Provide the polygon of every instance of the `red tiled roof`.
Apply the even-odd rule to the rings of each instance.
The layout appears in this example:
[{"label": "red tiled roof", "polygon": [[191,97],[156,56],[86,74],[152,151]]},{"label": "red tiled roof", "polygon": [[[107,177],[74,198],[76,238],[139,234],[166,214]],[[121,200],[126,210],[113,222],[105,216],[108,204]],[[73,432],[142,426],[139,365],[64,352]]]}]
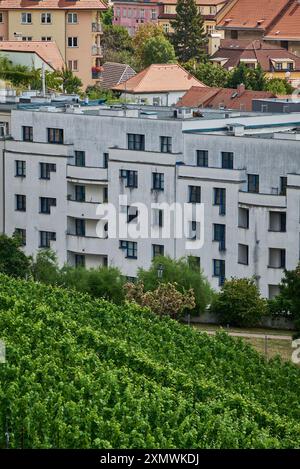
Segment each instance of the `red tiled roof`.
[{"label": "red tiled roof", "polygon": [[108,8],[105,3],[100,0],[35,0],[0,0],[0,10],[9,9],[32,9],[30,10],[39,9],[54,9],[83,10],[92,9],[103,10]]},{"label": "red tiled roof", "polygon": [[218,58],[227,59],[227,62],[223,66],[224,68],[229,69],[238,65],[241,60],[256,60],[262,67],[264,71],[273,71],[272,63],[272,59],[284,59],[293,60],[295,70],[300,70],[300,57],[299,57],[283,48],[277,45],[268,43],[260,40],[249,41],[231,40],[222,40],[220,47],[213,55],[211,58],[212,60]]},{"label": "red tiled roof", "polygon": [[[195,0],[196,5],[199,6],[213,6],[225,3],[226,3],[230,0]],[[177,4],[177,0],[163,0],[159,3],[166,4]]]},{"label": "red tiled roof", "polygon": [[271,39],[283,40],[284,39],[295,39],[300,40],[300,4],[298,0],[293,0],[289,2],[289,6],[286,10],[280,17],[269,29],[265,34],[266,38]]},{"label": "red tiled roof", "polygon": [[282,10],[287,4],[288,0],[237,0],[233,5],[231,9],[229,9],[227,13],[218,23],[218,27],[232,29],[254,29],[265,30]]},{"label": "red tiled roof", "polygon": [[35,53],[45,62],[54,69],[62,69],[64,65],[64,62],[59,50],[55,42],[37,41],[0,41],[0,52],[14,52]]},{"label": "red tiled roof", "polygon": [[129,93],[165,92],[168,91],[182,91],[190,89],[192,86],[196,86],[200,87],[205,85],[194,77],[178,64],[153,64],[125,82],[112,88],[117,91],[125,91]]},{"label": "red tiled roof", "polygon": [[275,97],[274,93],[263,91],[244,90],[239,93],[237,89],[223,88],[198,87],[194,86],[179,100],[176,106],[179,107],[207,107],[219,110],[220,106],[227,109],[233,109],[247,111],[252,111],[252,99],[261,99]]}]

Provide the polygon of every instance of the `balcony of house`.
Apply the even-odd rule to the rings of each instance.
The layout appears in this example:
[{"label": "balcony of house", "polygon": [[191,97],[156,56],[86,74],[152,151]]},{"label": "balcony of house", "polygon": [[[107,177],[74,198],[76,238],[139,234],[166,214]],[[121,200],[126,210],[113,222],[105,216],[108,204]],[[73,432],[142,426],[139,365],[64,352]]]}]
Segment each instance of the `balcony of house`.
[{"label": "balcony of house", "polygon": [[92,67],[91,70],[92,75],[92,79],[96,80],[100,80],[102,76],[102,68],[103,67],[99,66],[96,65]]},{"label": "balcony of house", "polygon": [[99,238],[95,236],[79,236],[68,232],[67,237],[67,250],[79,254],[86,254],[99,256],[101,255],[105,256],[108,254],[109,246],[107,239]]},{"label": "balcony of house", "polygon": [[73,154],[73,144],[52,144],[41,142],[30,142],[11,140],[6,140],[6,151],[33,155],[45,155],[52,156],[71,157]]},{"label": "balcony of house", "polygon": [[107,169],[108,168],[82,166],[67,165],[67,177],[76,181],[73,182],[78,182],[82,181],[85,182],[90,181],[94,184],[103,184],[107,183],[108,178]]},{"label": "balcony of house", "polygon": [[239,194],[239,203],[252,206],[270,207],[277,208],[282,208],[282,209],[286,208],[286,196],[282,195],[265,194],[261,193],[256,193],[240,191]]},{"label": "balcony of house", "polygon": [[99,214],[97,214],[97,208],[101,202],[96,202],[80,201],[76,200],[69,194],[67,205],[67,215],[71,217],[79,218],[92,219],[99,220]]},{"label": "balcony of house", "polygon": [[92,32],[95,33],[103,33],[103,28],[101,23],[97,22],[92,22],[91,28],[92,26]]},{"label": "balcony of house", "polygon": [[237,169],[235,170],[219,168],[209,167],[199,167],[182,165],[178,167],[178,177],[185,178],[193,178],[209,180],[214,181],[228,182],[235,183],[242,183],[246,181],[246,173],[244,169]]},{"label": "balcony of house", "polygon": [[103,51],[101,46],[99,45],[94,44],[91,49],[91,52],[92,56],[97,56],[101,57],[103,55]]},{"label": "balcony of house", "polygon": [[148,151],[140,150],[135,150],[120,148],[113,148],[115,147],[109,149],[109,157],[110,161],[130,162],[138,164],[139,163],[145,164],[146,163],[153,164],[157,164],[169,166],[175,165],[177,159],[182,159],[182,153],[165,153]]}]

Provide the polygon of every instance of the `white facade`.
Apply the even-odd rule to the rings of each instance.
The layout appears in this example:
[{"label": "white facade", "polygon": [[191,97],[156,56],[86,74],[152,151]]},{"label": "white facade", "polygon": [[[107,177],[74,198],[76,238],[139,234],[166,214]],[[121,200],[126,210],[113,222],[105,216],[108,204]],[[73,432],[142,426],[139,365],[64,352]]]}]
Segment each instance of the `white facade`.
[{"label": "white facade", "polygon": [[131,103],[141,104],[145,104],[157,106],[172,106],[176,104],[179,100],[188,90],[183,90],[181,91],[155,92],[156,93],[125,93],[125,92],[121,94],[121,99],[127,101]]},{"label": "white facade", "polygon": [[[218,289],[225,277],[255,277],[263,295],[267,297],[276,294],[285,267],[289,269],[295,268],[299,260],[300,234],[300,141],[298,131],[293,131],[300,123],[300,114],[235,116],[227,117],[217,112],[200,119],[184,119],[143,115],[137,110],[98,110],[80,113],[51,110],[24,110],[12,111],[12,140],[2,141],[5,194],[3,204],[3,231],[11,235],[16,228],[26,230],[26,254],[35,254],[41,245],[41,232],[56,233],[46,241],[57,253],[60,264],[85,262],[87,268],[106,264],[119,267],[125,276],[134,277],[139,267],[149,268],[156,246],[163,246],[164,254],[176,258],[188,255],[198,258],[206,276],[214,288]],[[117,215],[126,211],[126,207],[119,207],[119,195],[128,196],[126,205],[136,207],[142,203],[148,208],[149,228],[159,224],[151,203],[190,204],[190,187],[199,187],[195,190],[204,206],[204,246],[193,250],[193,232],[178,240],[172,235],[166,240],[157,227],[157,236],[135,239],[130,235],[108,238],[104,220],[99,224],[100,217],[97,208],[107,200],[117,209]],[[144,146],[133,150],[128,148],[128,134],[143,135]],[[63,129],[63,142],[54,144],[48,142],[49,129]],[[163,185],[158,189],[153,187],[153,173],[163,174]],[[126,171],[136,171],[134,187],[127,187]],[[197,151],[206,151],[207,166],[198,166]],[[49,179],[41,178],[41,162],[50,164]],[[23,142],[24,127],[32,129],[33,142]],[[169,137],[168,153],[162,152],[161,137]],[[50,198],[49,213],[40,213],[46,210],[40,198]],[[25,170],[23,175],[16,175],[16,162],[26,162],[18,168]],[[20,199],[16,208],[17,195],[26,196],[26,211]],[[139,216],[130,221],[128,225],[138,224],[141,211],[139,207]],[[104,229],[100,235],[96,231],[97,225]],[[85,167],[81,166],[83,155],[84,151]],[[163,225],[167,221],[164,213]]]}]

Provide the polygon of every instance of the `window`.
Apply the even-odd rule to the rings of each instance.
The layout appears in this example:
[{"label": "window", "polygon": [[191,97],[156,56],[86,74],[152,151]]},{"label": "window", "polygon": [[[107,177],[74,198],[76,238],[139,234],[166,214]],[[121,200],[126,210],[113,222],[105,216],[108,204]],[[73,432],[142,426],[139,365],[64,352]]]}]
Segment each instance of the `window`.
[{"label": "window", "polygon": [[238,31],[236,30],[232,30],[230,31],[231,39],[238,39]]},{"label": "window", "polygon": [[32,17],[31,13],[22,12],[21,15],[21,23],[24,24],[28,24],[32,23]]},{"label": "window", "polygon": [[189,199],[188,199],[190,203],[201,203],[201,187],[197,186],[189,186]]},{"label": "window", "polygon": [[133,221],[137,222],[138,216],[138,208],[134,206],[127,206],[127,223],[129,223]]},{"label": "window", "polygon": [[33,127],[29,126],[23,126],[22,129],[22,135],[23,141],[33,142]]},{"label": "window", "polygon": [[51,172],[56,172],[56,165],[57,164],[40,162],[40,179],[50,180],[51,174]]},{"label": "window", "polygon": [[142,9],[140,11],[140,17],[142,20],[145,16],[145,11],[146,10]]},{"label": "window", "polygon": [[294,63],[290,62],[288,63],[287,64],[287,70],[289,71],[293,71],[294,69]]},{"label": "window", "polygon": [[202,167],[208,167],[208,151],[206,150],[197,150],[196,154],[197,156],[197,166]]},{"label": "window", "polygon": [[32,36],[22,36],[22,41],[32,41]]},{"label": "window", "polygon": [[160,138],[160,151],[163,153],[171,153],[172,151],[172,137],[162,136]]},{"label": "window", "polygon": [[83,151],[75,151],[75,166],[84,167],[85,165],[85,152]]},{"label": "window", "polygon": [[18,238],[20,241],[22,246],[26,246],[26,230],[24,229],[19,228],[15,228],[14,233],[14,237]]},{"label": "window", "polygon": [[219,206],[219,214],[221,215],[225,215],[226,213],[226,189],[222,188],[214,188],[214,205]]},{"label": "window", "polygon": [[78,71],[78,60],[69,60],[68,63],[68,69],[71,71]]},{"label": "window", "polygon": [[123,17],[126,18],[127,16],[127,9],[125,8],[123,8]]},{"label": "window", "polygon": [[219,278],[219,286],[220,286],[224,285],[225,279],[225,262],[224,260],[220,260],[214,259],[213,262],[213,276]]},{"label": "window", "polygon": [[238,263],[241,264],[248,265],[249,263],[249,246],[244,244],[238,244]]},{"label": "window", "polygon": [[75,267],[85,267],[85,255],[79,254],[75,254]]},{"label": "window", "polygon": [[125,183],[126,187],[135,188],[139,187],[138,186],[138,175],[137,171],[129,170],[120,170],[120,178],[126,181]]},{"label": "window", "polygon": [[152,244],[152,257],[154,258],[158,256],[164,256],[164,245],[154,244]]},{"label": "window", "polygon": [[108,165],[109,153],[103,153],[103,168],[108,168]]},{"label": "window", "polygon": [[53,128],[49,128],[47,129],[48,133],[48,143],[57,144],[63,144],[64,142],[64,133],[63,129]]},{"label": "window", "polygon": [[155,9],[151,9],[151,18],[152,20],[156,20],[157,18],[157,13]]},{"label": "window", "polygon": [[287,177],[280,177],[280,195],[286,195],[287,185]]},{"label": "window", "polygon": [[56,204],[56,198],[42,197],[40,197],[40,213],[45,214],[50,214],[51,212],[51,207],[54,206],[55,208]]},{"label": "window", "polygon": [[128,144],[128,149],[131,150],[144,151],[145,149],[145,136],[141,134],[127,134]]},{"label": "window", "polygon": [[126,258],[138,259],[137,258],[137,242],[127,241],[121,241],[120,239],[120,242],[119,247],[126,252]]},{"label": "window", "polygon": [[188,235],[189,239],[193,240],[200,239],[200,223],[196,221],[190,221],[189,224],[189,231]]},{"label": "window", "polygon": [[79,236],[84,237],[86,233],[85,219],[75,219],[75,232],[76,236]]},{"label": "window", "polygon": [[284,212],[280,212],[270,211],[269,214],[269,231],[278,232],[286,232],[286,213]]},{"label": "window", "polygon": [[164,173],[152,173],[152,189],[154,190],[158,190],[163,191],[164,189]]},{"label": "window", "polygon": [[26,177],[26,163],[25,161],[17,160],[15,162],[15,176],[18,177]]},{"label": "window", "polygon": [[40,236],[40,243],[39,247],[42,248],[50,248],[51,246],[51,241],[56,241],[56,233],[54,232],[45,231],[41,231],[39,232]]},{"label": "window", "polygon": [[222,168],[225,169],[233,169],[233,156],[234,158],[233,152],[221,152],[222,162]]},{"label": "window", "polygon": [[154,226],[163,227],[163,209],[153,209],[152,214],[152,225]]},{"label": "window", "polygon": [[271,268],[277,268],[284,269],[286,266],[286,253],[285,249],[271,248],[269,250],[269,265],[267,265]]},{"label": "window", "polygon": [[259,175],[252,174],[248,174],[248,192],[255,193],[259,193]]},{"label": "window", "polygon": [[52,22],[52,18],[51,13],[42,13],[41,16],[41,23],[46,24],[50,24]]},{"label": "window", "polygon": [[249,229],[249,209],[239,207],[238,212],[238,227],[240,228]]},{"label": "window", "polygon": [[120,17],[120,7],[117,7],[116,10],[116,17]]},{"label": "window", "polygon": [[269,293],[268,295],[269,299],[273,299],[274,298],[280,294],[280,289],[279,285],[277,285],[269,284],[268,287]]},{"label": "window", "polygon": [[75,201],[80,202],[84,202],[85,200],[85,186],[81,185],[75,185]]},{"label": "window", "polygon": [[68,25],[69,24],[76,24],[78,21],[77,13],[68,13],[67,18]]},{"label": "window", "polygon": [[219,250],[221,251],[225,251],[226,249],[226,244],[225,240],[226,236],[226,226],[223,224],[214,224],[213,227],[213,241],[215,241],[219,242]]},{"label": "window", "polygon": [[16,211],[21,211],[25,212],[26,210],[26,197],[25,195],[17,194],[15,196],[15,206]]},{"label": "window", "polygon": [[280,71],[283,69],[283,64],[281,62],[277,62],[276,64],[275,62],[275,70]]},{"label": "window", "polygon": [[52,37],[50,36],[42,36],[41,39],[43,41],[52,41]]},{"label": "window", "polygon": [[164,33],[169,33],[170,31],[170,27],[169,23],[164,23],[163,25],[163,29]]},{"label": "window", "polygon": [[0,11],[0,23],[3,23],[3,15]]},{"label": "window", "polygon": [[78,37],[68,37],[68,47],[78,47]]}]

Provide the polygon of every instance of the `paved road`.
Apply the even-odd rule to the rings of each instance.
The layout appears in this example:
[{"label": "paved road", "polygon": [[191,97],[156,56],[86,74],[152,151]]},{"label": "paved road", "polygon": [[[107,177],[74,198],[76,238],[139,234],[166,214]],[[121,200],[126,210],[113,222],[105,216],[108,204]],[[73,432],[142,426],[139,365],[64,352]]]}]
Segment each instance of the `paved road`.
[{"label": "paved road", "polygon": [[[278,335],[253,333],[235,332],[228,332],[224,330],[226,332],[231,336],[249,338],[268,339],[281,340],[285,340],[292,341],[292,337],[287,335]],[[216,330],[205,330],[199,329],[200,332],[205,332],[210,335],[214,335],[216,334]]]}]

